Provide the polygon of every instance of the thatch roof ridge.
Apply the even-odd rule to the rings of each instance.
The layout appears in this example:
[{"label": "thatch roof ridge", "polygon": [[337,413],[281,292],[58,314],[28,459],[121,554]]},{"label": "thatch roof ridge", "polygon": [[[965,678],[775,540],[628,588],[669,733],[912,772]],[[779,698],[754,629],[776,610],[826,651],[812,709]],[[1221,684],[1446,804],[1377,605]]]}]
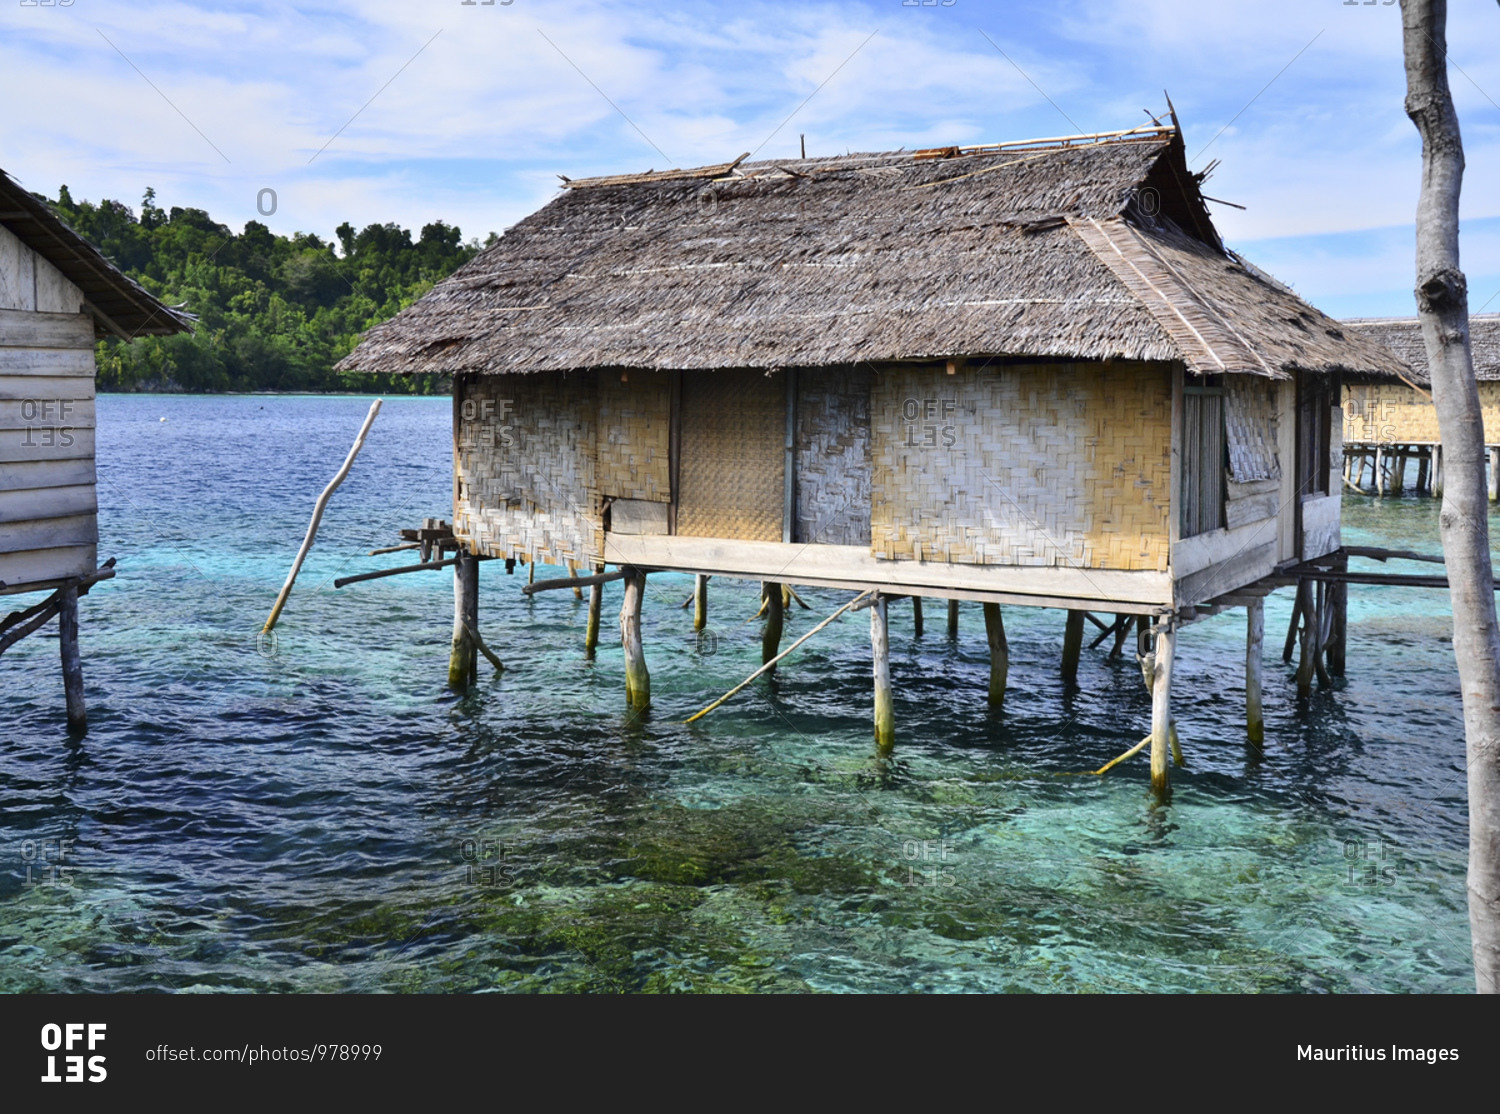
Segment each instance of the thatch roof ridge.
[{"label": "thatch roof ridge", "polygon": [[113,332],[127,340],[139,335],[165,335],[192,330],[194,317],[179,309],[168,307],[114,264],[46,205],[0,168],[0,223],[30,248],[51,263],[83,292],[100,336]]},{"label": "thatch roof ridge", "polygon": [[[1229,369],[1277,377],[1291,370],[1336,371],[1351,365],[1397,363],[1384,348],[1350,339],[1284,287],[1256,276],[1222,250],[1175,129],[1156,128],[1149,134],[1098,142],[846,155],[835,159],[745,161],[717,178],[692,171],[626,175],[572,184],[402,313],[369,331],[340,368],[447,374],[556,371],[592,367],[700,370],[733,367],[772,368],[956,357],[1181,360],[1197,372]],[[1170,293],[1154,297],[1119,266],[1121,245],[1161,276]]]},{"label": "thatch roof ridge", "polygon": [[[1345,319],[1341,323],[1351,330],[1376,340],[1395,352],[1409,369],[1404,378],[1425,389],[1431,386],[1425,345],[1418,318],[1411,317],[1378,317]],[[1469,315],[1470,343],[1475,374],[1477,381],[1500,381],[1500,313]]]}]

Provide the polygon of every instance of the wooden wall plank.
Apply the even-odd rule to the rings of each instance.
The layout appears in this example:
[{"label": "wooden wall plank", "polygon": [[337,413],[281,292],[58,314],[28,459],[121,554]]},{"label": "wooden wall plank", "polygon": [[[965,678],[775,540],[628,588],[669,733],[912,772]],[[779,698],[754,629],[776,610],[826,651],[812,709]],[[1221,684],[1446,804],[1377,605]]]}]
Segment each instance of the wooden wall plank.
[{"label": "wooden wall plank", "polygon": [[86,575],[97,569],[97,547],[93,544],[86,545],[0,553],[0,593],[7,594],[27,590],[24,585]]},{"label": "wooden wall plank", "polygon": [[35,309],[39,312],[77,314],[85,312],[83,308],[84,297],[81,290],[47,259],[38,257],[35,262]]},{"label": "wooden wall plank", "polygon": [[92,317],[85,314],[40,313],[11,309],[0,309],[0,347],[23,348],[86,348],[92,350],[94,343],[94,326]]},{"label": "wooden wall plank", "polygon": [[95,401],[92,397],[78,398],[69,393],[61,395],[28,395],[17,398],[0,397],[0,431],[21,431],[94,429],[95,425]]},{"label": "wooden wall plank", "polygon": [[96,545],[98,539],[96,514],[89,513],[56,518],[33,519],[19,522],[0,523],[0,552],[11,553],[29,550],[90,545]]},{"label": "wooden wall plank", "polygon": [[95,461],[89,457],[55,460],[21,461],[0,464],[0,491],[32,490],[79,485],[93,485],[96,481]]},{"label": "wooden wall plank", "polygon": [[91,400],[96,397],[95,386],[92,375],[63,377],[53,376],[10,375],[0,370],[0,400]]},{"label": "wooden wall plank", "polygon": [[0,490],[0,529],[4,524],[97,513],[96,487],[91,483],[70,486],[23,490]]},{"label": "wooden wall plank", "polygon": [[649,568],[859,589],[878,585],[883,591],[972,599],[1023,600],[1035,606],[1067,606],[1080,603],[1119,604],[1122,611],[1143,611],[1171,603],[1172,581],[1166,572],[1038,566],[969,565],[887,561],[874,556],[867,547],[731,540],[680,536],[610,535],[605,538],[604,558],[608,563],[631,564]]},{"label": "wooden wall plank", "polygon": [[94,377],[96,370],[93,348],[9,348],[0,346],[0,376]]},{"label": "wooden wall plank", "polygon": [[7,228],[0,226],[0,309],[31,311],[35,309],[35,253]]},{"label": "wooden wall plank", "polygon": [[41,427],[30,430],[0,430],[0,465],[22,461],[90,458],[94,456],[95,434],[92,428],[71,429],[52,427]]}]

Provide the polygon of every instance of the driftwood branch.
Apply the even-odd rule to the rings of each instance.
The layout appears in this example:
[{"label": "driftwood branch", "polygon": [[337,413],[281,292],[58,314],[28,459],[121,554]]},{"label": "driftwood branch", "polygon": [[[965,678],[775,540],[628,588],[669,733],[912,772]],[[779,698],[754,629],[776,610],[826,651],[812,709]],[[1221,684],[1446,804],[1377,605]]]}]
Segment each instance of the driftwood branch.
[{"label": "driftwood branch", "polygon": [[287,578],[263,627],[265,633],[273,629],[285,604],[302,565],[312,545],[328,501],[334,491],[343,482],[363,444],[370,428],[382,405],[382,400],[376,399],[372,404],[355,440],[341,467],[316,501],[312,518],[304,539]]}]

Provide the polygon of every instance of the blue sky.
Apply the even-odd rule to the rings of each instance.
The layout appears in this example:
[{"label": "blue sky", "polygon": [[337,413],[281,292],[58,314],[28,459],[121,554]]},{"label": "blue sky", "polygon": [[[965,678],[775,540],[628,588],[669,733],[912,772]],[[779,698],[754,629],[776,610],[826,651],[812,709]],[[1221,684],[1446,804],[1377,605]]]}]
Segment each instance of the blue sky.
[{"label": "blue sky", "polygon": [[[466,236],[502,230],[555,195],[558,173],[573,176],[721,162],[744,152],[792,156],[805,132],[809,154],[1029,138],[1134,126],[1173,96],[1194,168],[1222,159],[1205,192],[1248,207],[1211,206],[1225,241],[1335,316],[1412,313],[1412,220],[1418,185],[1420,144],[1404,112],[1399,8],[1341,0],[980,2],[762,3],[370,0],[355,5],[98,0],[10,3],[0,17],[0,165],[34,190],[137,202],[149,184],[162,205],[200,206],[235,227],[259,218],[279,232],[312,231],[329,238],[339,222],[396,221],[414,230],[439,217],[459,225]],[[1500,8],[1490,0],[1454,0],[1450,14],[1450,73],[1468,154],[1462,247],[1473,309],[1500,307]]]}]

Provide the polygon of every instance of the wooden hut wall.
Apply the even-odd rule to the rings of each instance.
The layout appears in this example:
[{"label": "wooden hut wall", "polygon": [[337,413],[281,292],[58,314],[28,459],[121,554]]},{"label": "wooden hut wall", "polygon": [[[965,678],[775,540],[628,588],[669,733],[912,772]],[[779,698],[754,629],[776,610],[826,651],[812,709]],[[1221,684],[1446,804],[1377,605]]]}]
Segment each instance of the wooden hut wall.
[{"label": "wooden hut wall", "polygon": [[[1438,443],[1440,439],[1435,409],[1429,393],[1421,392],[1405,383],[1346,384],[1343,393],[1342,437],[1345,442],[1398,444]],[[1482,380],[1477,384],[1487,444],[1500,444],[1500,381]]]},{"label": "wooden hut wall", "polygon": [[665,373],[631,372],[624,380],[618,373],[600,372],[597,390],[596,458],[598,494],[610,502],[610,529],[620,533],[668,533],[668,509],[672,496],[671,443],[672,374]]},{"label": "wooden hut wall", "polygon": [[782,542],[785,502],[786,387],[784,378],[752,370],[722,370],[684,374],[681,389],[681,449],[677,535]]},{"label": "wooden hut wall", "polygon": [[37,255],[6,228],[0,226],[0,583],[0,593],[28,590],[28,586],[91,573],[96,566],[97,511],[95,462],[94,324],[91,316],[82,311],[83,293],[47,260]]},{"label": "wooden hut wall", "polygon": [[869,545],[871,538],[870,369],[861,367],[802,370],[798,371],[795,458],[795,518],[793,538],[794,542],[839,545]]},{"label": "wooden hut wall", "polygon": [[976,564],[1165,570],[1168,563],[1172,428],[1172,364],[1118,361],[961,369],[950,377],[939,367],[886,367],[876,377],[872,395],[872,547],[876,557]]},{"label": "wooden hut wall", "polygon": [[1284,556],[1281,551],[1281,518],[1291,518],[1290,503],[1283,500],[1283,439],[1282,384],[1255,375],[1228,375],[1224,377],[1226,467],[1224,527],[1195,536],[1175,540],[1171,558],[1175,598],[1180,606],[1200,603],[1269,574]]},{"label": "wooden hut wall", "polygon": [[596,481],[596,377],[592,374],[468,376],[455,381],[455,465],[454,532],[481,554],[498,557],[524,557],[553,565],[594,563],[603,549],[601,504]]}]

